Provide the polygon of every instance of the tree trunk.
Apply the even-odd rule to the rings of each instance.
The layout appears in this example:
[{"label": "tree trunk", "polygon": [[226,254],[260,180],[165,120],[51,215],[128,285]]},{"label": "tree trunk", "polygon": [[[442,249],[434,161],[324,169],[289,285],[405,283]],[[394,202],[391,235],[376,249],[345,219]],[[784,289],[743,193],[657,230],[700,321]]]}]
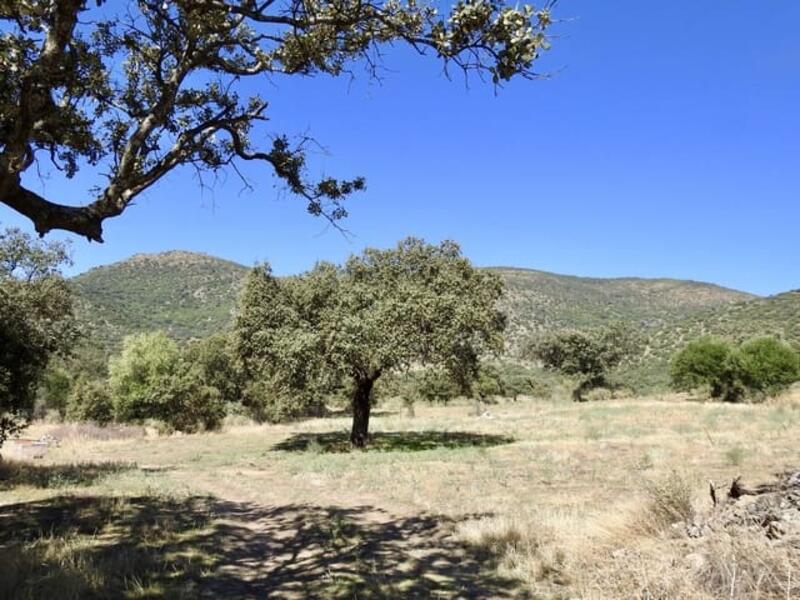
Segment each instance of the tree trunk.
[{"label": "tree trunk", "polygon": [[357,379],[353,399],[353,422],[350,440],[354,447],[363,448],[366,444],[369,438],[368,430],[371,406],[371,393],[375,379],[371,378],[366,378],[362,379]]},{"label": "tree trunk", "polygon": [[585,394],[596,388],[601,387],[605,384],[605,380],[603,376],[593,376],[581,382],[577,388],[573,390],[572,397],[574,402],[586,402],[587,400]]}]

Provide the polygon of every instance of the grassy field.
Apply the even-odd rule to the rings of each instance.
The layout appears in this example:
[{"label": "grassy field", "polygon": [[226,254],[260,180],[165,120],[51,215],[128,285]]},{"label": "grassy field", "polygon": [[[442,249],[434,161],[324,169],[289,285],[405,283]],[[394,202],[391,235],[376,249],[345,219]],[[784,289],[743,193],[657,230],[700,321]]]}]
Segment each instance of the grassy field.
[{"label": "grassy field", "polygon": [[[800,404],[796,398],[768,406],[706,404],[672,399],[643,399],[584,404],[532,401],[494,404],[480,417],[469,406],[417,407],[414,418],[390,407],[380,407],[373,420],[374,443],[368,451],[350,452],[345,442],[349,421],[345,415],[278,426],[231,425],[222,433],[162,437],[142,436],[101,440],[92,432],[61,428],[62,444],[34,463],[0,462],[0,597],[5,598],[457,598],[634,598],[717,597],[740,598],[800,598],[800,566],[791,555],[749,539],[748,561],[736,554],[738,547],[714,550],[715,564],[702,567],[703,577],[693,577],[692,541],[669,528],[670,517],[709,512],[708,480],[723,482],[741,474],[746,482],[765,480],[775,470],[799,464]],[[28,434],[45,434],[55,426],[36,425]],[[771,580],[757,581],[756,571],[767,573]]]}]

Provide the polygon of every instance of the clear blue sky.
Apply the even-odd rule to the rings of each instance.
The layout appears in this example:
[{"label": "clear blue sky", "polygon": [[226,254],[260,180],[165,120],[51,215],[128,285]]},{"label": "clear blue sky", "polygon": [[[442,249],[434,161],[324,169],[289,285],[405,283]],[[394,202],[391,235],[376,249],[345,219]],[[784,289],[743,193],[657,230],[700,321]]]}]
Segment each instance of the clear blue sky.
[{"label": "clear blue sky", "polygon": [[[521,266],[577,275],[671,277],[710,281],[764,295],[800,287],[800,38],[800,3],[795,0],[674,2],[563,0],[557,5],[557,38],[539,69],[553,74],[549,80],[514,82],[495,94],[490,85],[442,77],[439,63],[399,49],[387,52],[383,83],[344,79],[277,80],[260,86],[271,102],[271,132],[310,133],[325,145],[329,154],[312,157],[312,174],[366,175],[369,191],[349,201],[351,240],[306,214],[300,201],[280,192],[270,174],[248,171],[257,190],[245,193],[235,176],[217,182],[214,191],[201,193],[190,171],[172,175],[119,218],[107,222],[103,246],[73,238],[74,273],[138,253],[178,249],[201,251],[245,263],[268,259],[278,274],[301,272],[320,259],[338,261],[367,245],[388,246],[411,234],[433,241],[455,238],[475,264]],[[54,178],[30,184],[57,199],[81,202],[81,193]],[[0,223],[31,227],[1,206]]]}]

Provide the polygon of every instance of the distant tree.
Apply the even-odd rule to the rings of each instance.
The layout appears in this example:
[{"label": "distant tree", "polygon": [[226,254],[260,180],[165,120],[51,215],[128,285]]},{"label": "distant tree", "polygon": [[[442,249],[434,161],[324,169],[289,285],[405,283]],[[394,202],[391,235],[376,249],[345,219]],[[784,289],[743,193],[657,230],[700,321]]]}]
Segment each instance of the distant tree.
[{"label": "distant tree", "polygon": [[436,403],[445,404],[455,398],[464,391],[453,378],[445,369],[433,367],[420,370],[413,372],[412,387],[406,392],[429,403]]},{"label": "distant tree", "polygon": [[479,366],[477,375],[472,386],[472,391],[473,395],[479,402],[484,403],[491,401],[494,398],[507,395],[506,382],[501,371],[493,365],[483,364]]},{"label": "distant tree", "polygon": [[741,378],[741,368],[736,350],[730,342],[709,337],[704,337],[690,342],[673,357],[670,367],[670,375],[674,389],[685,391],[689,391],[708,385],[710,397],[735,402],[742,398],[745,391]]},{"label": "distant tree", "polygon": [[198,376],[204,385],[215,388],[219,391],[222,399],[227,403],[241,402],[244,384],[242,369],[236,360],[231,336],[227,334],[216,334],[206,338],[190,342],[183,353],[183,360],[197,370]]},{"label": "distant tree", "polygon": [[561,331],[532,341],[526,349],[527,356],[540,360],[545,368],[558,371],[568,376],[576,376],[581,380],[573,392],[573,400],[579,402],[586,401],[585,394],[591,390],[605,385],[608,371],[632,356],[636,348],[636,341],[631,331],[624,326],[612,326],[586,331]]},{"label": "distant tree", "polygon": [[178,374],[181,368],[180,350],[176,342],[167,336],[163,331],[127,336],[123,342],[122,352],[109,360],[109,382],[115,405],[115,415],[119,421],[139,421],[150,418],[157,419],[163,418],[167,409],[163,404],[163,398],[159,392],[166,387],[170,379]]},{"label": "distant tree", "polygon": [[789,345],[773,337],[764,337],[751,340],[743,344],[738,351],[739,359],[738,363],[741,369],[741,380],[752,394],[771,396],[779,393],[800,379],[800,355]]},{"label": "distant tree", "polygon": [[104,381],[90,379],[86,374],[80,374],[72,384],[67,399],[65,416],[68,420],[82,422],[87,421],[103,425],[110,423],[113,419],[114,407],[108,386]]},{"label": "distant tree", "polygon": [[502,379],[502,384],[505,395],[515,401],[521,396],[526,395],[534,395],[546,392],[544,384],[537,379],[530,369],[518,365],[510,364],[503,364],[500,370],[500,375]]},{"label": "distant tree", "polygon": [[31,415],[38,385],[51,358],[60,354],[66,354],[77,338],[77,328],[73,317],[72,300],[68,286],[59,274],[59,268],[69,260],[65,246],[57,242],[45,243],[36,240],[16,229],[8,229],[0,235],[0,447],[8,436],[18,431],[26,425]]},{"label": "distant tree", "polygon": [[219,390],[204,383],[202,371],[195,366],[186,364],[176,343],[161,331],[130,336],[124,339],[122,353],[111,358],[109,365],[109,383],[114,403],[114,410],[117,420],[125,422],[140,422],[147,419],[156,419],[162,421],[170,427],[182,431],[194,431],[201,428],[216,429],[221,424],[225,412],[224,402]]},{"label": "distant tree", "polygon": [[72,383],[72,378],[69,373],[61,366],[50,363],[41,380],[38,393],[37,405],[41,404],[44,409],[57,411],[62,420],[66,413],[68,399]]},{"label": "distant tree", "polygon": [[314,396],[336,386],[344,378],[352,383],[353,424],[350,439],[356,447],[367,443],[373,385],[383,374],[429,364],[444,369],[463,387],[475,376],[481,354],[502,349],[502,332],[506,321],[495,305],[502,293],[502,283],[495,275],[474,268],[453,241],[431,246],[418,239],[407,239],[391,250],[366,249],[361,255],[351,257],[342,268],[324,262],[302,277],[275,279],[266,268],[255,269],[248,279],[236,324],[238,353],[249,371],[269,374],[276,387],[288,393],[295,389],[302,398]]},{"label": "distant tree", "polygon": [[[449,65],[486,75],[497,84],[517,76],[533,78],[532,64],[548,45],[545,32],[551,22],[549,3],[542,9],[483,0],[458,1],[447,15],[440,15],[431,4],[408,1],[364,2],[360,0],[309,2],[298,0],[146,0],[113,3],[102,0],[0,0],[0,185],[0,201],[30,219],[40,235],[59,228],[101,242],[103,222],[124,212],[142,193],[182,166],[193,168],[200,176],[226,169],[238,174],[237,164],[250,163],[267,167],[306,203],[308,212],[335,220],[345,216],[342,199],[365,186],[362,178],[345,181],[329,178],[311,182],[305,174],[307,139],[293,145],[285,135],[264,143],[256,138],[268,136],[255,127],[268,120],[268,101],[253,90],[267,89],[274,78],[352,74],[352,63],[361,63],[370,74],[376,74],[384,46],[403,42],[421,54],[432,53]],[[81,170],[94,169],[103,185],[91,190],[83,207],[44,198],[22,179],[46,168],[48,162],[70,180]],[[69,200],[79,200],[88,193],[73,189]]]}]

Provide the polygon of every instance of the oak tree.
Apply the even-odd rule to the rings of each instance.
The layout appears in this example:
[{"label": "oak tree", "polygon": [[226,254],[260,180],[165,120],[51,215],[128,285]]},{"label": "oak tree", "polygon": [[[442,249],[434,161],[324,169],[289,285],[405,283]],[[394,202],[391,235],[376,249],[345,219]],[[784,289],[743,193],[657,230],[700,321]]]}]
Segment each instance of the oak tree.
[{"label": "oak tree", "polygon": [[[142,193],[179,167],[191,167],[202,173],[236,168],[245,161],[265,165],[306,203],[307,211],[334,221],[345,216],[344,198],[365,186],[363,178],[309,180],[306,171],[306,139],[293,142],[284,134],[269,137],[257,125],[269,120],[268,100],[258,93],[244,97],[244,80],[257,77],[266,82],[290,76],[341,75],[360,63],[372,74],[379,64],[382,46],[401,42],[469,72],[476,71],[498,84],[517,76],[534,78],[533,63],[547,44],[546,30],[551,23],[550,7],[504,6],[496,0],[460,0],[443,16],[432,5],[410,0],[108,0],[0,0],[0,202],[29,218],[40,235],[59,228],[101,242],[103,221],[121,214]],[[30,180],[48,163],[71,179],[81,170],[90,170],[99,184],[88,190],[73,186],[68,197],[46,198],[32,188]]]},{"label": "oak tree", "polygon": [[526,349],[527,356],[537,359],[548,369],[558,371],[565,375],[577,377],[579,381],[577,386],[573,391],[573,401],[582,402],[586,400],[585,394],[591,390],[605,385],[608,371],[628,359],[635,353],[638,342],[630,329],[620,324],[586,331],[571,330],[559,331],[531,341]]},{"label": "oak tree", "polygon": [[67,353],[76,340],[78,332],[73,314],[71,293],[66,283],[59,275],[59,268],[70,259],[63,243],[36,240],[16,229],[9,229],[0,234],[0,447],[8,436],[25,426],[32,413],[36,390],[52,357]]},{"label": "oak tree", "polygon": [[494,274],[474,268],[452,241],[433,246],[418,239],[408,238],[389,250],[369,249],[349,259],[342,267],[323,262],[302,276],[278,280],[264,267],[252,271],[244,292],[236,325],[238,352],[248,370],[267,374],[284,396],[298,393],[298,402],[333,388],[344,379],[352,389],[353,424],[350,438],[355,447],[366,445],[374,384],[384,374],[434,365],[447,371],[452,379],[465,387],[477,374],[480,356],[501,350],[505,318],[496,305],[503,291],[502,281]]}]

